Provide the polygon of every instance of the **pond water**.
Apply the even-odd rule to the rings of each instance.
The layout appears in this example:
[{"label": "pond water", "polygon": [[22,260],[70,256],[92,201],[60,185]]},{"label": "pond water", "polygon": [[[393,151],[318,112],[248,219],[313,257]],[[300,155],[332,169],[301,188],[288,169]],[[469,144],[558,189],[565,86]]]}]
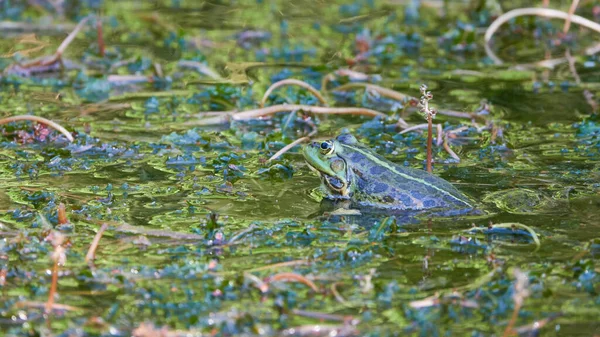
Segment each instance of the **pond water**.
[{"label": "pond water", "polygon": [[[444,335],[497,336],[590,336],[600,334],[600,120],[597,114],[600,58],[585,53],[599,35],[574,24],[565,36],[562,21],[526,16],[499,27],[490,46],[504,63],[496,65],[483,49],[483,32],[501,12],[531,5],[524,1],[471,1],[214,1],[87,1],[73,2],[32,1],[28,6],[7,1],[0,10],[4,33],[0,102],[4,117],[27,114],[49,118],[70,130],[75,142],[40,124],[21,122],[1,125],[0,148],[0,331],[9,336],[169,336],[190,335],[331,336]],[[412,126],[426,121],[409,99],[397,100],[363,87],[335,91],[346,84],[369,83],[417,98],[420,85],[425,83],[435,96],[431,102],[440,111],[434,120],[457,159],[441,145],[433,144],[434,171],[477,202],[482,214],[452,217],[361,209],[359,214],[341,214],[320,204],[317,189],[322,182],[305,163],[298,146],[269,162],[277,150],[316,129],[315,139],[329,139],[345,131],[354,134],[359,141],[396,164],[425,169],[427,133],[420,130],[400,134],[399,116]],[[362,107],[384,112],[388,118],[348,115],[320,115],[288,110],[263,119],[226,120],[232,112],[256,109],[269,85],[288,78],[305,81],[322,92],[329,107]],[[76,24],[91,15],[53,70],[34,65],[19,73],[15,67],[39,56],[51,56]],[[297,86],[283,86],[267,97],[266,106],[281,104],[323,105],[312,93]],[[58,232],[64,235],[65,262],[56,269],[58,280],[53,309],[45,311],[51,287]],[[575,14],[600,22],[600,6],[583,1]],[[540,60],[564,58],[567,48],[575,63],[561,62],[551,69],[533,65]],[[103,224],[107,224],[92,262],[85,262],[89,247]],[[58,207],[64,203],[68,223],[60,223]],[[566,12],[571,1],[556,1],[552,5]],[[105,49],[102,57],[97,27],[100,21]],[[466,118],[447,116],[447,111],[475,114]],[[20,29],[9,28],[8,21],[23,23]]]}]

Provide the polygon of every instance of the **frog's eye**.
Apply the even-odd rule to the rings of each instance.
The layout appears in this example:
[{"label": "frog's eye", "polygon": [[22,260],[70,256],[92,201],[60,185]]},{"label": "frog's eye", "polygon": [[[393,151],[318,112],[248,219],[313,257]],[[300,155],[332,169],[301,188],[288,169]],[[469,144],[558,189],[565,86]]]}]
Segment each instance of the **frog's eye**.
[{"label": "frog's eye", "polygon": [[344,162],[344,161],[340,159],[336,159],[331,162],[330,166],[333,171],[337,173],[344,170],[345,163]]},{"label": "frog's eye", "polygon": [[322,154],[327,155],[331,154],[334,150],[334,146],[333,142],[329,141],[324,141],[321,143],[320,144],[320,149]]}]

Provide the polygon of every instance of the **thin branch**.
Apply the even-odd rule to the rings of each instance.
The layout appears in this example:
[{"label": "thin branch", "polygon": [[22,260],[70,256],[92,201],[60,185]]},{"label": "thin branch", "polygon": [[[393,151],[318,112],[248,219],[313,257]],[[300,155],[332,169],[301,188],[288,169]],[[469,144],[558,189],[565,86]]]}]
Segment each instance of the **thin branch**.
[{"label": "thin branch", "polygon": [[66,210],[65,205],[64,203],[60,203],[58,207],[57,216],[58,224],[64,225],[65,224],[69,223],[68,219],[66,215]]},{"label": "thin branch", "polygon": [[207,76],[215,80],[222,80],[223,78],[216,72],[206,65],[200,62],[194,61],[184,60],[180,60],[177,65],[180,67],[185,68],[191,68],[195,70],[199,73]]},{"label": "thin branch", "polygon": [[443,128],[441,124],[437,124],[436,126],[437,130],[437,134],[436,145],[438,146],[442,145],[443,139]]},{"label": "thin branch", "polygon": [[104,223],[100,228],[96,234],[85,257],[85,262],[88,263],[94,260],[95,258],[95,252],[98,246],[104,232],[108,227],[108,224]]},{"label": "thin branch", "polygon": [[380,117],[387,118],[387,115],[381,112],[365,108],[358,108],[354,107],[342,108],[322,107],[306,105],[301,105],[291,104],[287,105],[283,104],[284,105],[276,105],[263,108],[250,110],[236,113],[231,115],[232,120],[249,120],[261,117],[272,115],[279,112],[287,111],[300,110],[315,114],[339,114],[362,115],[372,117]]},{"label": "thin branch", "polygon": [[273,264],[254,268],[252,269],[246,270],[249,272],[253,272],[272,269],[278,269],[284,267],[288,267],[302,265],[309,265],[313,262],[303,259],[301,260],[295,260],[278,263]]},{"label": "thin branch", "polygon": [[0,21],[0,32],[5,36],[12,33],[43,33],[47,34],[52,33],[64,33],[68,31],[72,31],[74,29],[75,25],[71,23],[45,24],[39,24],[28,22]]},{"label": "thin branch", "polygon": [[262,281],[261,279],[254,275],[248,272],[244,272],[244,277],[249,280],[254,284],[256,288],[260,290],[263,294],[268,292],[269,288],[268,284]]},{"label": "thin branch", "polygon": [[460,157],[451,149],[449,145],[448,140],[447,133],[444,137],[443,144],[443,146],[446,152],[455,159],[455,160],[460,161]]},{"label": "thin branch", "polygon": [[53,261],[52,276],[51,285],[50,287],[48,299],[45,306],[45,313],[48,314],[51,312],[54,306],[54,298],[57,290],[58,274],[58,260]]},{"label": "thin branch", "polygon": [[332,284],[330,288],[332,293],[338,302],[342,304],[346,304],[347,302],[341,295],[337,289],[338,284],[342,284],[342,282],[336,282]]},{"label": "thin branch", "polygon": [[272,84],[268,89],[263,96],[263,97],[260,103],[260,108],[264,107],[264,105],[270,94],[276,89],[282,86],[291,85],[296,85],[301,87],[311,92],[323,105],[327,105],[326,101],[318,90],[309,84],[303,81],[295,79],[285,79]]},{"label": "thin branch", "polygon": [[567,34],[570,28],[571,20],[572,16],[574,13],[579,3],[579,0],[573,0],[568,13],[568,17],[565,22],[563,29],[563,33],[566,34]]},{"label": "thin branch", "polygon": [[486,117],[475,113],[462,112],[450,110],[438,110],[437,113],[443,115],[453,117],[469,119],[473,120],[474,119],[478,119],[482,121],[487,121]]},{"label": "thin branch", "polygon": [[427,158],[426,167],[428,172],[431,173],[432,171],[432,136],[433,132],[432,127],[432,118],[434,118],[430,115],[429,114],[427,118],[428,124],[427,145]]},{"label": "thin branch", "polygon": [[311,138],[310,136],[306,136],[298,139],[289,144],[288,144],[278,151],[271,157],[267,160],[267,162],[271,162],[271,161],[275,160],[285,153],[289,151],[292,148],[301,143],[308,142]]},{"label": "thin branch", "polygon": [[304,310],[294,309],[290,312],[295,315],[321,320],[325,320],[345,322],[350,322],[354,325],[358,324],[361,321],[355,319],[351,316],[347,316],[332,314],[316,312],[306,311]]},{"label": "thin branch", "polygon": [[318,293],[319,291],[318,287],[310,280],[308,279],[304,276],[296,273],[288,272],[283,272],[285,273],[280,273],[270,277],[268,282],[283,281],[287,282],[291,281],[298,282],[304,284],[309,287],[314,291]]},{"label": "thin branch", "polygon": [[399,134],[402,134],[418,130],[426,129],[428,126],[427,122],[422,124],[420,124],[409,127],[399,132]]},{"label": "thin branch", "polygon": [[530,15],[567,20],[570,18],[573,23],[580,25],[600,33],[600,24],[577,15],[569,15],[569,13],[557,10],[545,8],[522,8],[518,9],[512,10],[498,17],[486,30],[484,37],[485,44],[484,45],[487,55],[497,64],[503,64],[502,60],[493,52],[490,46],[490,42],[493,36],[500,26],[510,20],[516,17]]},{"label": "thin branch", "polygon": [[245,235],[255,230],[258,227],[254,224],[251,224],[250,226],[240,231],[235,234],[233,234],[231,238],[227,243],[228,246],[232,245],[240,239]]},{"label": "thin branch", "polygon": [[90,16],[87,16],[79,22],[75,28],[67,37],[61,44],[58,48],[55,54],[56,58],[60,58],[66,49],[74,39],[79,32],[87,22],[90,18]]},{"label": "thin branch", "polygon": [[374,84],[359,82],[351,82],[335,88],[331,91],[345,91],[350,89],[363,88],[366,90],[374,91],[380,94],[381,96],[399,101],[402,101],[414,99],[416,100],[416,98],[406,94],[390,89],[379,86]]},{"label": "thin branch", "polygon": [[52,278],[50,288],[48,295],[48,299],[45,306],[45,314],[47,315],[51,313],[54,306],[54,302],[57,290],[58,277],[58,273],[59,265],[65,265],[66,261],[66,249],[62,246],[66,238],[60,233],[55,231],[51,231],[46,240],[50,240],[52,245],[53,245],[54,249],[51,255],[51,259],[53,263],[52,272]]},{"label": "thin branch", "polygon": [[[424,124],[420,124],[409,127],[399,132],[399,134],[402,134],[414,131],[428,129],[428,123],[422,123]],[[438,146],[442,145],[443,139],[443,129],[441,124],[436,124],[437,134],[436,141],[436,145]]]},{"label": "thin branch", "polygon": [[70,142],[75,141],[73,137],[65,128],[58,124],[42,117],[27,115],[16,115],[18,116],[13,116],[0,119],[0,125],[18,121],[28,120],[37,122],[49,126],[62,133]]},{"label": "thin branch", "polygon": [[98,42],[99,56],[104,58],[105,54],[105,44],[103,35],[103,31],[102,20],[99,16],[96,21],[97,37]]},{"label": "thin branch", "polygon": [[555,313],[546,318],[527,325],[512,329],[514,332],[519,335],[535,336],[539,331],[541,329],[554,320],[564,315],[560,313]]},{"label": "thin branch", "polygon": [[308,120],[308,121],[312,128],[312,130],[307,136],[303,137],[300,138],[285,146],[274,154],[271,158],[269,158],[267,162],[270,162],[278,158],[285,153],[295,146],[301,143],[309,141],[313,136],[317,134],[318,130],[317,126],[313,123]]},{"label": "thin branch", "polygon": [[515,281],[513,284],[513,296],[514,306],[510,321],[506,327],[502,336],[505,337],[515,334],[513,327],[517,320],[520,309],[523,304],[525,299],[530,295],[529,286],[529,280],[526,274],[522,272],[518,268],[514,268],[513,273],[515,277]]},{"label": "thin branch", "polygon": [[321,85],[321,89],[323,92],[327,92],[327,85],[329,81],[334,80],[338,76],[347,76],[350,80],[357,81],[366,81],[369,79],[369,75],[359,72],[345,68],[342,68],[330,73],[323,77]]},{"label": "thin branch", "polygon": [[[15,309],[16,308],[47,308],[47,302],[25,301],[19,301],[14,304]],[[73,311],[80,311],[84,310],[84,309],[77,307],[72,306],[63,304],[53,303],[50,309],[52,310]]]}]

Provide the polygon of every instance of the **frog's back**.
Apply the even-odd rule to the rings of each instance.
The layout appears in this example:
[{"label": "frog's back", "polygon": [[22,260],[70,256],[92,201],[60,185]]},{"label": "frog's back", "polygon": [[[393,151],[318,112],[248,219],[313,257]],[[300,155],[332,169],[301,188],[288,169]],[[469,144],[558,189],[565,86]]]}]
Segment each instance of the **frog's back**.
[{"label": "frog's back", "polygon": [[367,205],[376,203],[378,206],[397,209],[421,209],[442,208],[446,209],[467,208],[473,208],[471,201],[447,181],[425,171],[401,166],[391,162],[379,155],[365,148],[353,146],[343,153],[352,171],[356,185],[355,197],[359,202]]}]

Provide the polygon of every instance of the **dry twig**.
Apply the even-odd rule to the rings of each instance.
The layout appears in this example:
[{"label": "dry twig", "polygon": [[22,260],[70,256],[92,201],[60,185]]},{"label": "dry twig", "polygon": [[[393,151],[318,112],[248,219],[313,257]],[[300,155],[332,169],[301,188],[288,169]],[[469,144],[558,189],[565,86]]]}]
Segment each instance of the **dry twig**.
[{"label": "dry twig", "polygon": [[75,141],[73,137],[65,128],[58,124],[42,117],[27,115],[19,115],[17,116],[13,116],[0,119],[0,125],[5,124],[12,122],[27,120],[33,121],[50,126],[63,134],[71,142]]},{"label": "dry twig", "polygon": [[285,79],[272,84],[267,90],[263,96],[261,101],[259,105],[261,108],[264,107],[266,101],[271,93],[276,89],[282,86],[290,85],[294,85],[299,86],[307,90],[313,94],[323,105],[327,106],[327,102],[318,90],[309,84],[303,81],[295,79]]},{"label": "dry twig", "polygon": [[361,82],[352,82],[340,86],[333,89],[333,91],[343,91],[360,88],[364,88],[365,90],[377,92],[379,94],[384,97],[400,101],[413,100],[417,99],[413,97],[394,90],[383,87],[373,84]]},{"label": "dry twig", "polygon": [[86,255],[85,260],[86,263],[92,262],[95,258],[95,252],[98,246],[102,236],[104,232],[108,227],[108,224],[104,223],[100,228],[96,234],[94,238]]},{"label": "dry twig", "polygon": [[51,241],[52,245],[54,246],[54,250],[51,255],[51,258],[53,262],[51,287],[49,291],[48,300],[45,307],[45,314],[49,315],[54,307],[54,303],[55,297],[57,291],[58,275],[58,269],[60,265],[65,265],[66,261],[66,250],[63,246],[65,239],[64,235],[56,231],[52,231],[48,237]]},{"label": "dry twig", "polygon": [[493,52],[490,46],[490,42],[493,36],[500,26],[510,20],[516,17],[531,15],[552,18],[556,18],[566,20],[570,20],[574,23],[595,31],[600,33],[600,24],[577,15],[571,15],[565,12],[557,10],[545,8],[522,8],[518,9],[512,10],[498,17],[487,29],[484,36],[485,45],[484,43],[486,54],[497,64],[503,64],[502,60]]},{"label": "dry twig", "polygon": [[288,111],[301,110],[309,113],[329,115],[330,114],[339,114],[360,115],[372,117],[381,117],[386,119],[387,115],[381,112],[365,108],[350,107],[344,108],[340,108],[322,107],[306,105],[288,104],[281,105],[276,105],[263,108],[239,112],[231,115],[232,120],[247,120],[272,115],[279,112]]},{"label": "dry twig", "polygon": [[314,291],[318,293],[319,291],[318,287],[312,281],[308,279],[304,276],[296,273],[288,272],[283,272],[269,277],[268,282],[270,283],[278,281],[282,281],[289,282],[289,281],[298,282],[304,284],[309,287]]},{"label": "dry twig", "polygon": [[503,334],[503,337],[507,337],[514,333],[513,327],[516,322],[520,309],[523,305],[524,301],[530,294],[529,289],[529,281],[528,276],[519,269],[514,267],[513,273],[515,277],[514,287],[513,292],[514,307],[512,315],[510,320]]},{"label": "dry twig", "polygon": [[571,20],[572,16],[574,13],[579,3],[579,0],[573,0],[571,5],[569,9],[568,16],[565,22],[563,29],[563,33],[566,34],[567,34],[570,28]]}]

